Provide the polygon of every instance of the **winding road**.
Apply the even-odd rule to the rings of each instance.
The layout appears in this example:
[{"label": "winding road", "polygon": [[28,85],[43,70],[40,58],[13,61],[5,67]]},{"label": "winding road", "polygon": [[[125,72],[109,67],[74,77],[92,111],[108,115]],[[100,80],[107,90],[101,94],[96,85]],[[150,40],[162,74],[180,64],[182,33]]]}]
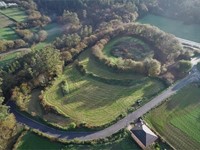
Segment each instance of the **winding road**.
[{"label": "winding road", "polygon": [[15,116],[18,122],[26,125],[33,129],[36,129],[44,133],[60,139],[75,139],[75,138],[83,141],[92,140],[108,137],[122,129],[126,127],[132,122],[133,122],[145,114],[149,111],[157,106],[169,97],[176,93],[178,91],[182,88],[190,83],[198,81],[200,81],[200,73],[196,67],[197,62],[200,60],[199,58],[196,58],[191,61],[193,65],[193,67],[189,74],[186,77],[170,87],[159,95],[152,99],[152,100],[141,107],[124,118],[120,120],[116,123],[107,128],[104,129],[100,131],[92,132],[83,132],[63,131],[58,129],[52,128],[46,125],[31,119],[16,110],[14,104],[13,106],[12,102],[7,102],[10,107],[11,112],[14,113]]},{"label": "winding road", "polygon": [[14,113],[15,117],[16,117],[17,121],[28,126],[33,129],[36,129],[42,132],[50,135],[57,138],[72,139],[76,138],[77,139],[85,141],[108,137],[115,133],[124,128],[132,122],[133,122],[145,114],[153,108],[157,106],[161,103],[167,98],[174,94],[179,90],[190,83],[195,82],[200,80],[200,73],[197,69],[195,65],[189,75],[177,83],[170,87],[162,93],[154,98],[149,102],[124,118],[118,121],[118,122],[103,130],[95,132],[81,132],[63,131],[56,129],[50,127],[46,125],[40,123],[25,116],[16,110],[14,105],[11,103],[7,104],[11,107],[11,112]]}]

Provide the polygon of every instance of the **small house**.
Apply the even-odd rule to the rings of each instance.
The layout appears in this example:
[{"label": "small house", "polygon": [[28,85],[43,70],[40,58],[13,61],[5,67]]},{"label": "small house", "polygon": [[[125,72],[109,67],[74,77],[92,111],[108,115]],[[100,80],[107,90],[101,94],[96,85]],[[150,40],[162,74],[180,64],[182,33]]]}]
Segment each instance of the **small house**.
[{"label": "small house", "polygon": [[153,143],[158,139],[158,136],[151,131],[147,126],[148,125],[145,125],[143,121],[139,121],[141,122],[136,123],[134,127],[129,129],[131,133],[131,135],[133,138],[142,149],[144,149],[151,145]]}]

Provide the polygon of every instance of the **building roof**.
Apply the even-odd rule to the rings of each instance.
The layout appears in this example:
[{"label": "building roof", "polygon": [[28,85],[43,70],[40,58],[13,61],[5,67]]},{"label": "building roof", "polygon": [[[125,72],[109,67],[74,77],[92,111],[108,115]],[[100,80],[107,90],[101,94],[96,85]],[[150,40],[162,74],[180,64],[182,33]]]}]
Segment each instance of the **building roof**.
[{"label": "building roof", "polygon": [[154,134],[146,125],[142,123],[137,123],[135,127],[131,129],[131,131],[138,139],[142,144],[146,147],[150,145],[155,141],[158,139],[157,135]]}]

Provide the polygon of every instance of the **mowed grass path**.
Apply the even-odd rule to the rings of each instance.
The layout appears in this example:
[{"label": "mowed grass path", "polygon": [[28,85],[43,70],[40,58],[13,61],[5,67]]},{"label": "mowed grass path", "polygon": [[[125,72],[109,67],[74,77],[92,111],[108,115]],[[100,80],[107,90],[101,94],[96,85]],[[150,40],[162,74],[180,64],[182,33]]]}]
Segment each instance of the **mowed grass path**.
[{"label": "mowed grass path", "polygon": [[13,19],[18,22],[22,22],[26,20],[27,19],[27,15],[26,15],[25,11],[19,8],[6,8],[8,9],[4,9],[0,10],[0,12]]},{"label": "mowed grass path", "polygon": [[188,150],[189,149],[199,149],[200,145],[200,88],[197,87],[193,85],[190,85],[170,98],[168,102],[166,102],[159,107],[150,112],[146,117],[147,122],[152,125],[153,129],[154,128],[172,144],[175,148]]},{"label": "mowed grass path", "polygon": [[[131,107],[138,99],[145,97],[149,97],[156,93],[162,89],[163,89],[163,85],[161,82],[154,80],[147,80],[141,84],[136,85],[132,87],[118,86],[114,85],[110,85],[91,79],[86,76],[82,76],[75,68],[73,65],[66,68],[64,74],[55,80],[52,86],[44,93],[44,97],[47,103],[54,106],[63,114],[70,117],[73,120],[78,123],[84,122],[91,126],[98,126],[103,125],[109,123],[117,118],[121,114],[127,111],[127,109]],[[65,80],[68,82],[70,91],[68,95],[63,97],[60,87],[61,82]]]}]

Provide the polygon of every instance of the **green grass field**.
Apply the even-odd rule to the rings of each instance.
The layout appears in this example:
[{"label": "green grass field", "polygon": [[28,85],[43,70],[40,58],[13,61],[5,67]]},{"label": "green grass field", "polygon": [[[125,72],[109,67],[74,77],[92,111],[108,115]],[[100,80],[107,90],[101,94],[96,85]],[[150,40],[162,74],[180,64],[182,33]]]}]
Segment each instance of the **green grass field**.
[{"label": "green grass field", "polygon": [[122,138],[118,139],[118,140],[107,143],[91,145],[79,145],[77,144],[63,145],[59,143],[53,142],[45,138],[39,136],[33,133],[29,132],[27,132],[22,138],[17,147],[17,150],[62,150],[60,149],[67,150],[103,150],[101,149],[108,150],[128,150],[132,149],[137,150],[141,150],[129,135],[126,135]]},{"label": "green grass field", "polygon": [[11,20],[4,16],[5,15],[0,14],[0,29],[6,27],[14,22],[11,21]]},{"label": "green grass field", "polygon": [[17,34],[16,34],[14,30],[9,27],[3,27],[5,28],[0,28],[0,40],[14,40],[19,38]]},{"label": "green grass field", "polygon": [[59,150],[65,146],[59,143],[53,142],[45,138],[39,136],[33,133],[29,132],[27,132],[22,138],[17,147],[17,150]]},{"label": "green grass field", "polygon": [[[118,74],[107,71],[109,70],[99,71],[102,67],[97,65],[95,66],[89,67],[91,72],[96,73],[102,72],[101,76],[106,77],[119,79],[132,78],[130,79],[140,80],[146,79],[142,82],[133,86],[128,87],[124,86],[107,84],[96,80],[89,77],[81,75],[74,65],[71,65],[66,68],[63,75],[57,78],[53,84],[49,89],[45,91],[44,96],[47,103],[56,107],[59,112],[69,117],[76,122],[79,123],[85,122],[90,126],[100,126],[111,122],[115,120],[120,114],[124,114],[137,100],[145,97],[147,102],[152,95],[154,95],[164,89],[164,85],[159,81],[137,75],[123,74],[118,73]],[[67,95],[63,96],[60,86],[62,81],[67,81],[69,85],[70,93]],[[85,65],[90,64],[85,61],[88,61],[87,57],[81,56],[81,61],[86,63]],[[83,53],[83,55],[87,56],[88,55]]]},{"label": "green grass field", "polygon": [[146,119],[149,124],[156,130],[165,138],[177,149],[199,149],[200,145],[200,88],[194,85],[190,85],[179,92],[175,95],[168,99],[171,101],[166,102],[146,115],[145,119]]},{"label": "green grass field", "polygon": [[1,56],[0,57],[0,67],[2,67],[12,62],[17,58],[23,55],[24,52],[15,52]]},{"label": "green grass field", "polygon": [[[63,32],[62,33],[62,28],[59,24],[55,23],[51,23],[44,27],[44,30],[47,31],[48,35],[47,39],[43,42],[37,43],[39,44],[34,45],[33,49],[35,50],[39,50],[45,47],[50,44],[52,44],[52,42],[57,38],[55,37],[59,37],[61,36]],[[37,32],[37,29],[31,29],[35,32]]]},{"label": "green grass field", "polygon": [[24,11],[19,8],[6,8],[8,9],[4,9],[0,10],[0,12],[9,17],[13,19],[18,22],[22,22],[26,20],[27,19],[27,15],[26,15],[25,11]]},{"label": "green grass field", "polygon": [[[102,64],[95,60],[95,59],[91,53],[91,51],[92,50],[88,49],[80,55],[79,60],[80,62],[88,72],[92,73],[104,78],[109,79],[114,79],[123,80],[128,79],[139,80],[143,80],[147,78],[147,77],[144,76],[139,74],[122,73],[117,73],[113,71],[108,67]],[[99,69],[94,69],[97,68]]]}]

